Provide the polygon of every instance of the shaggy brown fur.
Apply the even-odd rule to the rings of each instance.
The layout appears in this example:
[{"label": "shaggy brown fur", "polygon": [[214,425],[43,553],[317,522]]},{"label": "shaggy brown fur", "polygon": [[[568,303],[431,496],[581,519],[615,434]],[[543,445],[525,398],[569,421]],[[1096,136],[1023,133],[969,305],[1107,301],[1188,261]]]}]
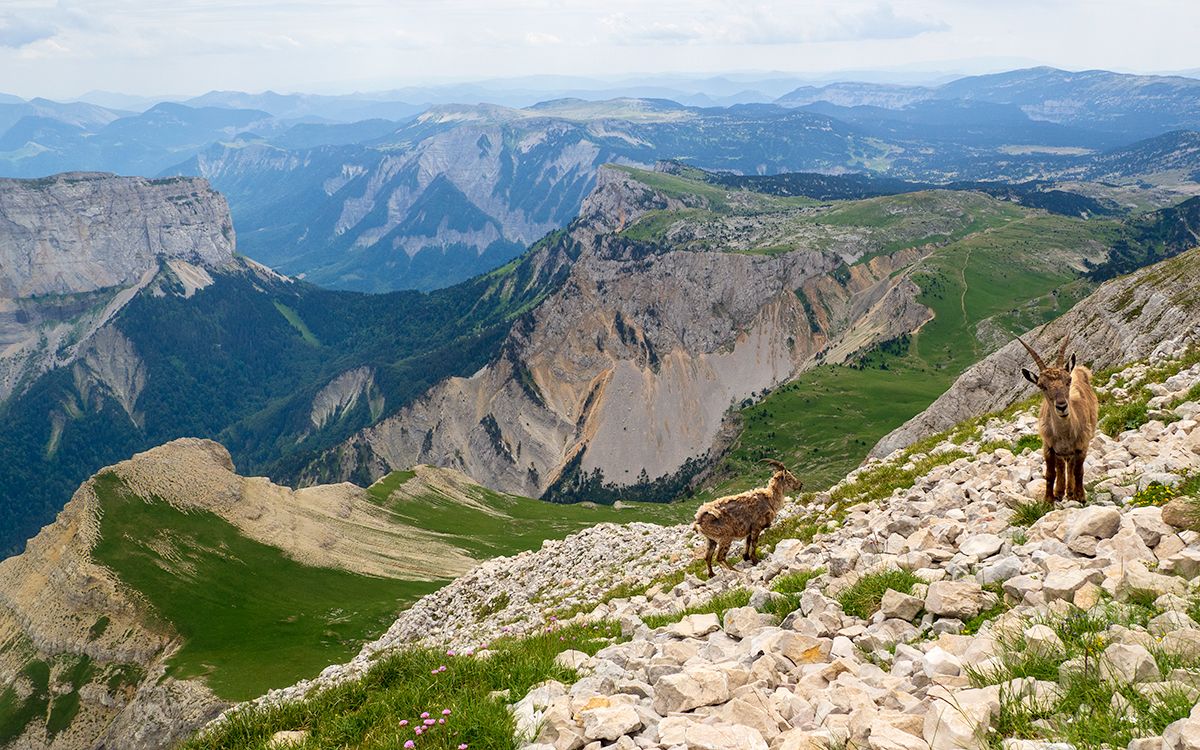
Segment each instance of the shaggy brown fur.
[{"label": "shaggy brown fur", "polygon": [[745,548],[743,558],[755,564],[759,561],[757,554],[758,539],[762,532],[772,524],[783,502],[786,493],[803,488],[802,482],[777,461],[765,460],[776,469],[766,487],[716,499],[703,505],[697,510],[693,528],[707,538],[706,562],[709,576],[714,575],[712,560],[715,552],[720,563],[732,569],[726,558],[732,541],[745,538]]},{"label": "shaggy brown fur", "polygon": [[1069,339],[1063,341],[1055,365],[1049,367],[1040,356],[1022,340],[1017,338],[1038,364],[1039,370],[1037,375],[1027,369],[1022,370],[1024,377],[1039,388],[1043,395],[1039,421],[1039,431],[1042,438],[1045,463],[1045,500],[1053,502],[1066,499],[1083,502],[1084,498],[1084,462],[1091,442],[1096,432],[1098,417],[1098,401],[1091,384],[1092,373],[1088,368],[1076,365],[1076,357],[1073,353],[1067,363],[1063,362]]}]

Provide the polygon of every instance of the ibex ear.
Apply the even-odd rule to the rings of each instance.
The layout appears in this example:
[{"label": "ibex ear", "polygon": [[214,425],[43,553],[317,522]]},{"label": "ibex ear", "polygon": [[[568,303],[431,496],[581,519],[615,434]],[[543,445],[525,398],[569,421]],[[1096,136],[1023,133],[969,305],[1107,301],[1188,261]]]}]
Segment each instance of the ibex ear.
[{"label": "ibex ear", "polygon": [[1023,368],[1022,373],[1027,380],[1032,383],[1036,385],[1038,382],[1038,377],[1032,372],[1028,368]]},{"label": "ibex ear", "polygon": [[1076,353],[1072,353],[1068,363],[1067,369],[1068,373],[1074,370],[1076,366]]}]

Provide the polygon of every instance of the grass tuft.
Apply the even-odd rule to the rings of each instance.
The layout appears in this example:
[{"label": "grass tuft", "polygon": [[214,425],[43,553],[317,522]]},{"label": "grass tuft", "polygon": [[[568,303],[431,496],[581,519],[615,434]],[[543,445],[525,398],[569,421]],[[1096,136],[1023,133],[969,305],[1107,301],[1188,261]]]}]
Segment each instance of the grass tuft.
[{"label": "grass tuft", "polygon": [[642,618],[644,623],[652,629],[681,621],[685,616],[697,614],[716,614],[718,619],[722,619],[726,610],[736,608],[748,606],[750,599],[750,592],[745,589],[736,589],[717,595],[707,602],[698,606],[671,613],[652,615]]},{"label": "grass tuft", "polygon": [[1055,509],[1055,503],[1039,499],[1021,503],[1014,508],[1014,513],[1010,522],[1012,526],[1023,527],[1031,526],[1043,517]]},{"label": "grass tuft", "polygon": [[910,594],[914,586],[924,581],[909,571],[898,569],[893,569],[865,575],[844,591],[839,594],[837,599],[845,613],[863,619],[867,619],[876,612],[886,591],[890,589],[905,594]]},{"label": "grass tuft", "polygon": [[781,619],[785,618],[799,607],[801,596],[811,581],[826,572],[824,568],[816,569],[785,574],[775,578],[772,583],[772,591],[780,595],[774,598],[764,607],[759,610],[774,615]]}]

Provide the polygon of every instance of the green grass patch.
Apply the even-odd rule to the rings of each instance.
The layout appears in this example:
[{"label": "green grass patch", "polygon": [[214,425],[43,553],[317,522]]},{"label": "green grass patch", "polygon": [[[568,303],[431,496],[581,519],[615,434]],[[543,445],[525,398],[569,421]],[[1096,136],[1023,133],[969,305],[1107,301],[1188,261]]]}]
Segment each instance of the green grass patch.
[{"label": "green grass patch", "polygon": [[315,674],[329,664],[344,661],[358,651],[362,642],[383,632],[405,605],[437,587],[438,583],[377,578],[299,564],[279,550],[244,537],[237,528],[208,511],[183,512],[163,502],[136,497],[113,473],[96,477],[95,489],[103,510],[94,559],[114,571],[121,580],[144,596],[157,620],[184,637],[184,646],[170,659],[171,676],[203,678],[219,696],[232,700],[248,699]]},{"label": "green grass patch", "polygon": [[402,485],[415,477],[417,472],[411,470],[397,470],[389,473],[372,484],[367,489],[368,496],[375,502],[380,505],[387,503],[393,493]]},{"label": "green grass patch", "polygon": [[[516,750],[513,721],[503,701],[488,696],[494,691],[507,691],[514,702],[536,684],[550,678],[570,683],[576,675],[554,663],[556,655],[569,648],[592,654],[619,637],[619,627],[610,623],[553,627],[530,637],[501,639],[490,644],[492,657],[450,656],[436,649],[407,649],[381,658],[363,678],[281,706],[243,711],[212,732],[202,733],[181,745],[181,750],[258,750],[277,731],[303,729],[312,733],[306,747],[396,750],[411,738],[421,749],[450,750],[462,743],[490,750]],[[435,721],[447,710],[446,722],[417,738],[413,728],[422,724],[421,714],[426,711]]]},{"label": "green grass patch", "polygon": [[984,590],[997,596],[997,602],[987,609],[974,616],[963,621],[962,635],[973,635],[979,632],[983,624],[994,619],[1007,612],[1011,608],[1007,601],[1001,584],[994,583],[983,585]]},{"label": "green grass patch", "polygon": [[761,611],[775,615],[781,620],[799,608],[801,596],[811,581],[824,573],[824,567],[811,570],[789,573],[776,577],[772,582],[771,590],[780,596],[772,599]]},{"label": "green grass patch", "polygon": [[321,342],[309,328],[302,319],[297,311],[277,300],[272,301],[276,308],[287,321],[301,336],[304,341],[313,347],[317,347],[321,346]]},{"label": "green grass patch", "polygon": [[1148,405],[1149,395],[1147,391],[1144,395],[1131,401],[1116,403],[1108,403],[1101,405],[1101,414],[1099,420],[1099,429],[1108,436],[1114,438],[1124,431],[1138,429],[1148,421]]},{"label": "green grass patch", "polygon": [[100,637],[105,633],[110,622],[110,618],[106,615],[101,615],[89,629],[88,640],[95,640]]},{"label": "green grass patch", "polygon": [[837,600],[845,613],[866,620],[879,609],[880,603],[886,591],[890,589],[905,594],[910,594],[914,586],[924,581],[909,571],[898,569],[892,569],[864,575],[837,596]]},{"label": "green grass patch", "polygon": [[823,530],[828,519],[815,514],[798,514],[783,521],[775,523],[760,536],[760,547],[766,551],[773,551],[778,543],[786,539],[798,539],[806,544],[811,542],[817,534]]},{"label": "green grass patch", "polygon": [[1020,503],[1014,509],[1014,513],[1010,521],[1013,526],[1024,527],[1031,526],[1041,518],[1055,509],[1055,504],[1051,501],[1046,501],[1041,498]]},{"label": "green grass patch", "polygon": [[772,582],[772,590],[778,593],[787,594],[796,594],[803,593],[808,586],[809,582],[825,573],[825,568],[817,568],[812,570],[800,571],[777,576]]},{"label": "green grass patch", "polygon": [[697,614],[716,614],[718,619],[722,619],[726,610],[736,608],[748,606],[750,599],[750,592],[745,589],[735,589],[717,595],[704,604],[671,613],[643,616],[643,622],[652,629],[679,622],[686,616]]},{"label": "green grass patch", "polygon": [[122,690],[135,688],[145,678],[145,671],[142,666],[130,663],[123,663],[108,666],[104,676],[104,683],[110,692],[116,693]]},{"label": "green grass patch", "polygon": [[1043,442],[1041,436],[1037,434],[1028,434],[1021,437],[1015,442],[1012,448],[1013,453],[1019,455],[1027,449],[1037,451],[1043,449]]},{"label": "green grass patch", "polygon": [[55,697],[51,705],[50,712],[46,722],[46,730],[48,737],[52,739],[68,727],[78,714],[80,705],[80,697],[77,690],[73,690],[65,694]]},{"label": "green grass patch", "polygon": [[912,487],[916,479],[929,473],[933,468],[951,463],[961,458],[968,458],[970,454],[956,449],[933,454],[929,454],[908,463],[893,462],[881,463],[862,472],[851,482],[839,486],[831,494],[831,498],[835,501],[867,502],[888,497],[897,489]]},{"label": "green grass patch", "polygon": [[32,660],[23,668],[21,675],[31,688],[28,695],[23,699],[11,685],[0,690],[0,745],[5,745],[20,736],[26,729],[30,723],[44,718],[50,701],[49,692],[50,668],[47,663],[37,660]]}]

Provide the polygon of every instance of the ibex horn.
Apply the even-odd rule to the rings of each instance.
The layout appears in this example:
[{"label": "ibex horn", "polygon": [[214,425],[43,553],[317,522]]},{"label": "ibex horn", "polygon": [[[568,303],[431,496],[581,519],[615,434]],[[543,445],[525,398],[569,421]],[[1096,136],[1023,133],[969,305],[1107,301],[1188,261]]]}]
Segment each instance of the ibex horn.
[{"label": "ibex horn", "polygon": [[1017,336],[1017,339],[1032,357],[1040,369],[1045,369],[1046,367],[1045,363],[1038,353],[1025,342],[1021,337]]},{"label": "ibex horn", "polygon": [[1065,362],[1065,353],[1070,341],[1070,336],[1068,333],[1062,344],[1058,353],[1057,364],[1060,367],[1064,366]]},{"label": "ibex horn", "polygon": [[761,459],[761,462],[769,465],[779,470],[787,471],[787,467],[781,462],[777,460],[771,459]]}]

